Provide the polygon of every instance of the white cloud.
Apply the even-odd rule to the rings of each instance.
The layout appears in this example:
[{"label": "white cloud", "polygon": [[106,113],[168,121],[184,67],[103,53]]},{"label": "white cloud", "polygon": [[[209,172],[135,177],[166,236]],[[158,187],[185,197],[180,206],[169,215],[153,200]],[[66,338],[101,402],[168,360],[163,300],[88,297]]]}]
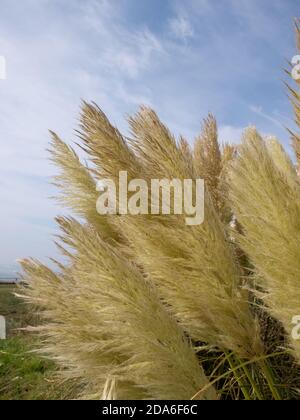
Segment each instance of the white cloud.
[{"label": "white cloud", "polygon": [[243,128],[236,127],[229,125],[223,125],[219,127],[219,139],[220,143],[230,143],[237,144],[241,142],[241,140],[244,130]]},{"label": "white cloud", "polygon": [[283,128],[283,124],[276,118],[272,115],[267,114],[269,113],[264,112],[263,107],[254,105],[251,105],[249,108],[252,112],[263,118],[280,128]]},{"label": "white cloud", "polygon": [[177,16],[177,17],[170,19],[169,24],[170,32],[177,38],[185,40],[194,36],[194,30],[192,25],[190,21],[186,18],[182,16]]},{"label": "white cloud", "polygon": [[[38,257],[53,253],[49,231],[53,228],[50,221],[58,210],[46,197],[54,193],[48,185],[48,177],[57,171],[47,163],[46,147],[49,141],[48,128],[53,129],[65,139],[74,139],[73,129],[77,127],[80,98],[96,101],[109,117],[124,133],[128,129],[123,116],[134,111],[139,103],[152,105],[164,121],[176,135],[181,133],[191,139],[199,132],[200,121],[210,109],[223,123],[219,130],[221,141],[239,142],[243,130],[240,128],[249,114],[249,101],[266,104],[260,98],[259,89],[251,89],[265,78],[268,82],[276,77],[270,75],[268,52],[258,35],[266,23],[269,29],[262,36],[272,41],[276,47],[270,54],[277,54],[279,75],[285,52],[280,46],[285,42],[286,24],[279,27],[270,24],[275,14],[265,20],[261,11],[268,7],[273,10],[273,6],[260,6],[261,1],[253,0],[253,9],[248,11],[247,1],[224,0],[216,2],[209,0],[173,0],[168,2],[168,12],[148,21],[141,7],[134,17],[129,16],[128,0],[73,0],[24,0],[20,2],[1,0],[0,29],[0,55],[6,56],[8,80],[0,81],[0,140],[1,144],[0,189],[1,200],[0,219],[0,232],[5,248],[0,254],[0,266],[26,254]],[[220,11],[221,6],[232,10],[228,4],[233,5],[240,23],[237,29]],[[272,131],[278,115],[273,114],[264,119],[263,132]],[[286,105],[275,104],[281,113]],[[265,113],[262,108],[256,107],[256,111]],[[262,47],[258,49],[253,39]]]},{"label": "white cloud", "polygon": [[69,14],[56,13],[49,2],[43,2],[43,7],[37,2],[28,0],[27,4],[31,22],[19,29],[24,17],[16,5],[8,2],[3,7],[0,18],[0,53],[6,56],[10,77],[0,82],[0,131],[1,153],[0,182],[1,207],[0,212],[0,229],[2,241],[5,245],[0,254],[0,266],[11,265],[18,258],[28,255],[43,259],[54,252],[50,233],[54,231],[52,219],[60,210],[47,198],[54,193],[49,184],[49,176],[57,172],[48,162],[46,150],[50,139],[47,129],[53,129],[65,139],[74,139],[73,129],[77,126],[80,98],[97,101],[117,125],[125,111],[132,107],[136,108],[137,102],[151,103],[151,91],[141,84],[129,86],[128,80],[141,77],[144,71],[150,71],[158,55],[163,54],[163,49],[158,39],[146,27],[132,32],[119,21],[118,7],[111,7],[111,2],[86,1],[84,9],[81,2],[64,3],[72,9]]},{"label": "white cloud", "polygon": [[102,65],[105,64],[112,71],[120,76],[122,74],[129,77],[134,78],[138,77],[142,71],[148,69],[155,60],[164,52],[163,47],[155,35],[146,28],[142,31],[138,31],[132,34],[122,30],[122,34],[119,33],[115,38],[110,31],[109,42],[107,42],[108,47],[105,48],[104,53],[101,59]]}]

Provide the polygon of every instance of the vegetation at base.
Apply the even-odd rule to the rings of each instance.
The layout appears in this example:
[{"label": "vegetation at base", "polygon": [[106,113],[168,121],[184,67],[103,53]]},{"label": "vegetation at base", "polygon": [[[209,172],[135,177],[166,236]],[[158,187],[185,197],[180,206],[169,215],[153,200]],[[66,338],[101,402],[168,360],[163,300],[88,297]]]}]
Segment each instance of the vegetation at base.
[{"label": "vegetation at base", "polygon": [[0,286],[0,314],[6,316],[8,338],[5,340],[0,340],[0,400],[46,400],[69,399],[74,398],[76,393],[75,386],[69,382],[64,382],[57,377],[55,364],[33,353],[33,348],[37,346],[36,339],[33,335],[19,330],[30,325],[34,325],[36,321],[36,317],[24,302],[14,296],[15,286]]}]

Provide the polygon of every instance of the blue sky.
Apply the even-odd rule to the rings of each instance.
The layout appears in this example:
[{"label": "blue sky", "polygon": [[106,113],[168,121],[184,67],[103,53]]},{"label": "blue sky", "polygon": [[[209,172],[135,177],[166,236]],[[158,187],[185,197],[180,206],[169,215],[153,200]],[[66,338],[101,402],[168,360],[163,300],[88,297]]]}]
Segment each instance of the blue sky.
[{"label": "blue sky", "polygon": [[77,127],[80,99],[94,100],[121,129],[125,134],[127,129],[125,116],[135,111],[140,103],[152,105],[176,135],[183,134],[192,141],[201,128],[201,120],[211,111],[218,119],[221,140],[237,142],[245,126],[255,124],[263,134],[276,134],[285,145],[289,145],[289,138],[283,126],[293,126],[292,114],[282,82],[284,78],[283,68],[295,53],[292,19],[299,16],[299,2],[295,0],[48,0],[0,0],[0,55],[7,59],[7,80],[0,80],[0,139],[1,143],[0,190],[1,205],[0,215],[1,248],[0,257],[0,272],[11,271],[17,258],[25,256],[33,256],[44,260],[56,252],[52,242],[55,226],[52,221],[55,214],[64,212],[48,197],[56,193],[48,183],[55,170],[48,162],[45,150],[49,141],[48,129],[54,130],[69,142],[76,140],[74,131]]}]

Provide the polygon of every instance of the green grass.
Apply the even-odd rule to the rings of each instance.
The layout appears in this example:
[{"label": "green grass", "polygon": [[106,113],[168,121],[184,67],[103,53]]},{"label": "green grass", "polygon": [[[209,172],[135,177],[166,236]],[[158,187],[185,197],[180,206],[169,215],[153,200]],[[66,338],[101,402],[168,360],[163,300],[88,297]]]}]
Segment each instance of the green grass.
[{"label": "green grass", "polygon": [[0,286],[0,314],[6,317],[7,329],[8,336],[12,336],[22,334],[18,329],[23,328],[35,321],[34,313],[30,311],[27,305],[21,300],[15,297],[14,294],[17,290],[16,286]]},{"label": "green grass", "polygon": [[32,337],[24,337],[20,335],[11,338],[0,343],[0,400],[34,400],[57,399],[63,399],[67,397],[67,389],[60,383],[58,387],[58,380],[55,376],[55,365],[30,353],[32,346]]},{"label": "green grass", "polygon": [[35,346],[35,342],[36,338],[29,334],[19,330],[29,325],[34,325],[37,320],[34,311],[13,295],[15,288],[14,286],[0,286],[0,314],[6,316],[8,340],[0,340],[0,400],[27,400],[68,399],[75,398],[76,394],[76,387],[68,382],[63,383],[56,377],[56,366],[52,363],[36,355],[32,351]]}]

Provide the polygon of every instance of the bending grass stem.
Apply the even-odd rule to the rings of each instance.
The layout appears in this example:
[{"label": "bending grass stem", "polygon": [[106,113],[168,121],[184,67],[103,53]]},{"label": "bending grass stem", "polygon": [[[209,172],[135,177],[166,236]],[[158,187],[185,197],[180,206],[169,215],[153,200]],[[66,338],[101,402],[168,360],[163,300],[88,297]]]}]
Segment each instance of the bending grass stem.
[{"label": "bending grass stem", "polygon": [[[215,379],[198,391],[191,399],[192,400],[196,400],[200,396],[208,389],[215,384],[221,379],[228,377],[231,372],[226,372]],[[254,364],[252,363],[257,363],[273,358],[277,356],[281,356],[287,353],[286,352],[286,351],[282,352],[277,352],[270,355],[257,357],[254,358],[250,361],[243,363],[244,366],[248,366]],[[234,368],[234,372],[243,367],[239,366]]]},{"label": "bending grass stem", "polygon": [[243,378],[239,375],[239,371],[235,363],[234,357],[233,355],[229,353],[225,353],[231,369],[242,391],[245,398],[245,400],[252,400],[252,399],[249,392],[249,388],[248,384],[244,382]]},{"label": "bending grass stem", "polygon": [[272,393],[273,398],[276,400],[282,400],[282,398],[276,386],[276,382],[272,370],[269,365],[265,360],[261,360],[259,363],[260,366],[270,389]]},{"label": "bending grass stem", "polygon": [[260,390],[258,385],[252,375],[249,369],[248,370],[248,365],[244,364],[237,356],[236,359],[239,365],[241,366],[245,373],[249,381],[258,400],[264,400],[264,398]]}]

